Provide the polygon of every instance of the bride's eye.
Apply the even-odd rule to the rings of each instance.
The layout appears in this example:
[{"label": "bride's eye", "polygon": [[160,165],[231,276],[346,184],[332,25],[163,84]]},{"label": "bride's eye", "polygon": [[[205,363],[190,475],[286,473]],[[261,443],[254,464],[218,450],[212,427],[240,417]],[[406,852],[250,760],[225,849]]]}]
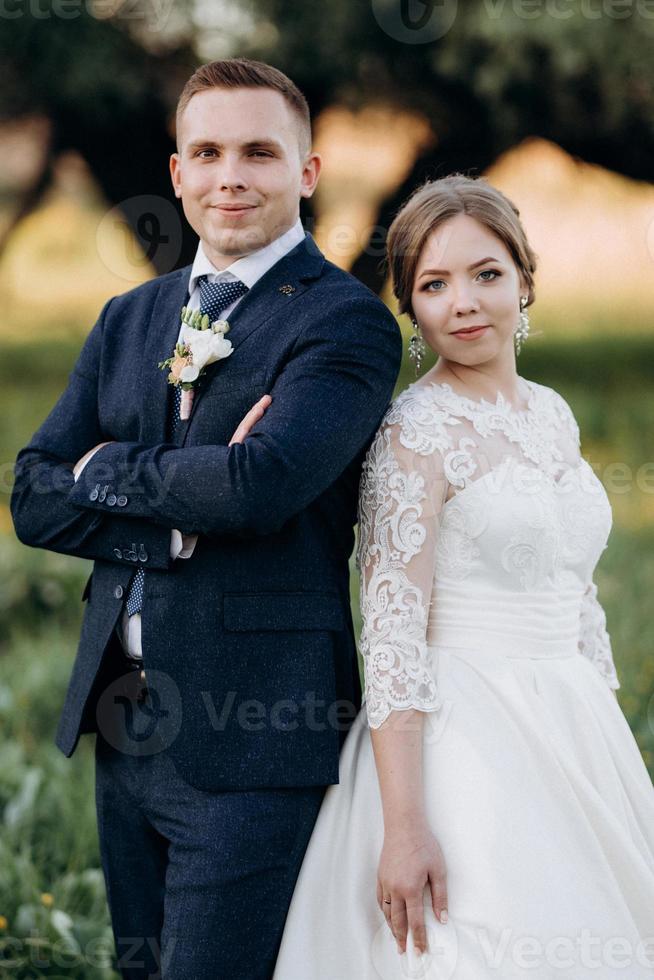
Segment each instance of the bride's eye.
[{"label": "bride's eye", "polygon": [[488,269],[490,270],[484,270],[478,275],[482,276],[489,275],[493,276],[493,279],[485,279],[482,281],[488,282],[493,281],[494,278],[502,276],[498,270]]},{"label": "bride's eye", "polygon": [[439,284],[439,283],[444,285],[444,280],[433,280],[425,283],[424,289],[428,291],[442,291],[438,289],[431,290],[430,287],[434,286]]}]

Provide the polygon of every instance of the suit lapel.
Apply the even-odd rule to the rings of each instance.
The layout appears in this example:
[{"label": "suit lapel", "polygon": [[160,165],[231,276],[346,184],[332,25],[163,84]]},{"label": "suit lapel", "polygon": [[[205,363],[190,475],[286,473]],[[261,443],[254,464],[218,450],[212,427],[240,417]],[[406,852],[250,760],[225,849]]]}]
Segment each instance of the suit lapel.
[{"label": "suit lapel", "polygon": [[[268,320],[285,309],[295,299],[307,289],[307,283],[320,276],[325,258],[311,236],[307,233],[301,242],[263,275],[245,295],[229,318],[230,331],[227,335],[235,351],[238,346]],[[207,367],[207,374],[221,366],[219,361]]]},{"label": "suit lapel", "polygon": [[306,290],[308,282],[320,276],[324,262],[324,257],[310,234],[306,232],[304,240],[283,257],[262,276],[241,300],[229,318],[230,330],[228,336],[235,349],[267,320],[284,310],[293,300]]},{"label": "suit lapel", "polygon": [[[158,368],[157,364],[171,356],[180,331],[180,310],[189,300],[188,289],[191,265],[180,270],[161,285],[155,301],[146,338],[143,357],[141,428],[141,441],[153,445],[163,443],[166,438],[167,421],[171,386],[167,383],[167,371]],[[306,232],[304,240],[266,272],[241,300],[229,318],[230,330],[227,336],[234,348],[229,360],[234,357],[241,343],[268,320],[290,308],[292,303],[306,291],[310,282],[321,275],[325,259],[311,235]],[[175,444],[183,445],[198,402],[213,379],[225,366],[220,360],[207,367],[200,386],[195,390],[191,418],[177,427]]]},{"label": "suit lapel", "polygon": [[[227,337],[232,342],[233,350],[229,357],[230,362],[235,356],[239,346],[268,320],[291,309],[291,304],[308,289],[310,282],[321,275],[325,259],[311,235],[306,232],[305,239],[265,273],[241,300],[228,318],[230,327]],[[184,442],[199,401],[212,382],[226,366],[223,362],[217,361],[207,366],[200,387],[195,391],[191,418],[178,427],[175,442],[181,446]]]},{"label": "suit lapel", "polygon": [[165,442],[169,399],[171,386],[167,382],[168,371],[158,368],[158,363],[170,357],[178,338],[180,327],[180,313],[182,306],[188,302],[188,288],[191,266],[187,266],[174,274],[161,285],[154,304],[145,342],[143,357],[141,427],[141,438],[143,442],[153,445]]}]

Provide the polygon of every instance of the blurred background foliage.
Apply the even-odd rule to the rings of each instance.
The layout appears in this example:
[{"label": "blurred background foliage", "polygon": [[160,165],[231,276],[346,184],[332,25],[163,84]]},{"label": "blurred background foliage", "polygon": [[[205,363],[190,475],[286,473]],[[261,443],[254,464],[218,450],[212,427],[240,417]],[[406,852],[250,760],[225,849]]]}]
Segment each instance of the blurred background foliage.
[{"label": "blurred background foliage", "polygon": [[[317,145],[325,164],[317,194],[302,212],[306,224],[330,259],[351,270],[393,306],[381,261],[386,227],[417,182],[455,170],[485,175],[516,202],[539,260],[530,338],[520,359],[520,373],[561,390],[577,414],[585,454],[608,489],[615,524],[597,573],[622,686],[618,697],[650,771],[654,775],[654,634],[650,605],[654,584],[654,398],[654,185],[654,11],[645,3],[604,0],[535,3],[530,0],[333,0],[327,5],[258,0],[6,0],[0,13],[0,138],[4,152],[0,181],[0,429],[3,494],[0,498],[0,726],[0,977],[116,978],[95,829],[92,740],[83,738],[73,759],[65,759],[52,743],[82,620],[80,595],[90,569],[84,561],[24,548],[14,538],[8,509],[14,458],[56,402],[86,335],[106,298],[191,261],[197,245],[170,187],[167,156],[174,151],[174,108],[185,79],[200,62],[237,53],[269,61],[289,73],[309,97]],[[352,596],[358,631],[357,577],[353,567]],[[397,390],[412,379],[405,363]]]}]

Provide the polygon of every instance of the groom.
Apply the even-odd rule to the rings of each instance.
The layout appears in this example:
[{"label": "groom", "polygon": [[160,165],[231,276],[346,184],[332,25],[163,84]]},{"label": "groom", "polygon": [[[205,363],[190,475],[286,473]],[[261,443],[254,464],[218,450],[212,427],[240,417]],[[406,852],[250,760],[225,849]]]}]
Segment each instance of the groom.
[{"label": "groom", "polygon": [[[62,397],[17,460],[11,513],[21,542],[94,560],[78,652],[55,741],[63,753],[72,756],[81,733],[96,732],[96,793],[101,851],[120,969],[128,980],[239,980],[271,977],[294,885],[326,786],[338,782],[339,750],[361,701],[349,600],[348,575],[361,460],[391,398],[402,351],[395,319],[370,291],[326,260],[299,220],[299,200],[314,194],[321,160],[313,151],[306,99],[286,76],[268,65],[234,58],[202,66],[187,82],[177,108],[177,147],[169,163],[175,192],[200,240],[193,265],[146,283],[107,302],[85,343]],[[194,395],[189,419],[180,417],[180,395],[158,364],[173,355],[184,305],[228,322],[232,354],[208,366]],[[267,393],[245,438],[230,440],[245,414]]]}]

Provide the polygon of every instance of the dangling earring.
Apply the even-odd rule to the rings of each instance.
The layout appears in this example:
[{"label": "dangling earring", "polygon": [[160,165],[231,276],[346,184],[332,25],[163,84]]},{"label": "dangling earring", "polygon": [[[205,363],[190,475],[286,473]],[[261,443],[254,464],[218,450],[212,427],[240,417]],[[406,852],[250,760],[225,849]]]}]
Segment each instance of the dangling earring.
[{"label": "dangling earring", "polygon": [[518,356],[520,352],[522,343],[526,340],[529,334],[530,324],[528,313],[526,311],[526,306],[528,301],[528,297],[524,296],[520,298],[520,308],[519,325],[514,335],[515,351]]},{"label": "dangling earring", "polygon": [[415,317],[411,316],[411,320],[414,330],[408,344],[408,351],[409,357],[415,362],[415,372],[416,378],[418,377],[422,359],[426,353],[426,346]]}]

